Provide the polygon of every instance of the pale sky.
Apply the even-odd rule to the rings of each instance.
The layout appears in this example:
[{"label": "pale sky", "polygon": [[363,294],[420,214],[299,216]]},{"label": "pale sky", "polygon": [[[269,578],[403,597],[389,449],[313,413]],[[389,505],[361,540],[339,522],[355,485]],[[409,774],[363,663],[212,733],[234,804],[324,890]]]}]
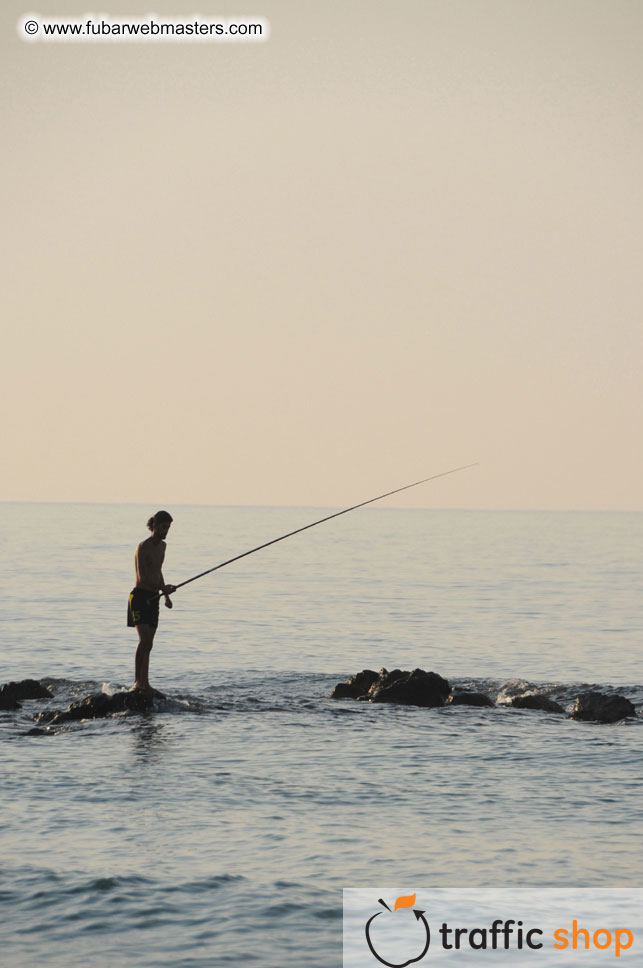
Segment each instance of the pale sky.
[{"label": "pale sky", "polygon": [[[643,509],[643,53],[643,3],[636,0],[293,0],[61,2],[4,0],[2,22],[3,225],[2,500],[233,504],[343,506],[473,460],[481,465],[389,501],[403,507]],[[263,44],[46,44],[21,41],[15,24],[24,13],[75,15],[89,10],[126,14],[258,16],[270,21],[271,38]]]}]

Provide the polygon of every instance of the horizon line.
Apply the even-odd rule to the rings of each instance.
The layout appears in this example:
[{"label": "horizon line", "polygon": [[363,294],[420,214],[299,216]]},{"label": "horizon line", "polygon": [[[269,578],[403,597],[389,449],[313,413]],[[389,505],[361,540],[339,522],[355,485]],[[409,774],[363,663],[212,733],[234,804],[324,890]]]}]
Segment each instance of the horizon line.
[{"label": "horizon line", "polygon": [[[517,513],[526,512],[551,513],[613,513],[636,514],[643,513],[642,508],[584,507],[559,507],[516,506],[508,507],[480,506],[439,506],[427,505],[405,506],[392,504],[388,505],[371,506],[368,510],[403,510],[407,511],[424,510],[432,511],[495,512]],[[132,500],[60,499],[26,499],[0,498],[0,504],[51,505],[84,505],[133,506],[148,507],[156,506],[159,502]],[[244,508],[289,509],[327,508],[332,509],[341,506],[333,504],[285,504],[263,503],[218,503],[171,501],[164,503],[173,507]]]}]

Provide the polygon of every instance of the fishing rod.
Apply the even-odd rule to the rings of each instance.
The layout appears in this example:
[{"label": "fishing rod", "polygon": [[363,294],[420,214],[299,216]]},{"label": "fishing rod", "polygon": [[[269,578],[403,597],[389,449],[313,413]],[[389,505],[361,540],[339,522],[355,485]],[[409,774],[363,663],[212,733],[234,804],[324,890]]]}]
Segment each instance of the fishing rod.
[{"label": "fishing rod", "polygon": [[175,590],[188,584],[216,571],[232,563],[288,538],[318,525],[362,507],[427,482],[476,466],[477,462],[462,466],[421,480],[390,491],[329,515],[271,540],[227,560],[188,579],[175,586]]}]

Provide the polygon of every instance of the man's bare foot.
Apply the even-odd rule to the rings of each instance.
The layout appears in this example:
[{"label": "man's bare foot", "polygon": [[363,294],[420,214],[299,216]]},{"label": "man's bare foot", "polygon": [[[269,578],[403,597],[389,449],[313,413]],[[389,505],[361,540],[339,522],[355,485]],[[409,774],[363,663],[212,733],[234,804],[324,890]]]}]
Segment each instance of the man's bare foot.
[{"label": "man's bare foot", "polygon": [[132,686],[130,691],[135,692],[141,692],[147,694],[152,695],[156,692],[152,688],[149,683],[145,683],[141,684],[136,681]]},{"label": "man's bare foot", "polygon": [[153,688],[149,683],[139,685],[136,681],[129,691],[135,692],[139,692],[145,695],[164,699],[167,698],[165,694],[160,691]]}]

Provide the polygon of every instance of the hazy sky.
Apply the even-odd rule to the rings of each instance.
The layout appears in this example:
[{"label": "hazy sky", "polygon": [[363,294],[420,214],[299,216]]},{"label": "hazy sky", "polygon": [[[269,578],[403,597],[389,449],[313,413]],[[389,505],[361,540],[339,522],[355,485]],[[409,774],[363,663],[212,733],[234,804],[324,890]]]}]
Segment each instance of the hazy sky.
[{"label": "hazy sky", "polygon": [[[428,506],[643,509],[643,273],[643,4],[638,0],[301,0],[61,2],[4,0],[2,24],[3,225],[3,464],[0,498],[14,500],[142,501],[153,506],[177,503],[343,505],[475,459],[482,466],[413,491],[391,503]],[[77,15],[93,8],[113,14],[256,15],[270,20],[271,37],[265,44],[28,44],[19,39],[15,23],[33,9],[43,14]]]}]

